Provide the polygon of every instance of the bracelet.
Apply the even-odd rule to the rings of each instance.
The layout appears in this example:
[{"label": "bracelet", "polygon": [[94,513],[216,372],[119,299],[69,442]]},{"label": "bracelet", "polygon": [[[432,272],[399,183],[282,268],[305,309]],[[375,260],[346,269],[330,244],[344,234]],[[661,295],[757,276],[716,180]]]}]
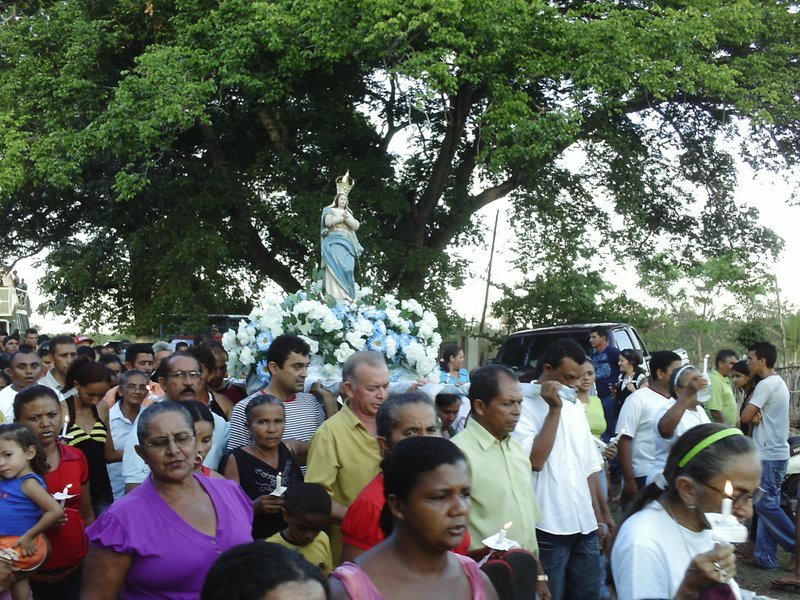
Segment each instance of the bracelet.
[{"label": "bracelet", "polygon": [[605,528],[605,530],[607,530],[609,529],[607,524],[602,522],[598,522],[597,524],[599,529],[601,527]]},{"label": "bracelet", "polygon": [[536,579],[537,579],[538,582],[548,582],[549,579],[547,575],[545,574],[539,574]]}]

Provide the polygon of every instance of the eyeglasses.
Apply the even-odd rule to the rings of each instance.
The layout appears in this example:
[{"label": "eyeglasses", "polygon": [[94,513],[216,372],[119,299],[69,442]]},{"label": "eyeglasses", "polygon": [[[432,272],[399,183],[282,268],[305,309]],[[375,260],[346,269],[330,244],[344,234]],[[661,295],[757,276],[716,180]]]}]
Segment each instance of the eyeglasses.
[{"label": "eyeglasses", "polygon": [[741,508],[751,503],[754,505],[761,501],[765,495],[765,491],[759,487],[755,492],[742,494],[735,497],[727,494],[722,490],[710,485],[700,482],[703,486],[711,489],[717,492],[724,497],[731,499],[733,508]]},{"label": "eyeglasses", "polygon": [[197,380],[202,377],[202,371],[175,371],[177,372],[166,373],[166,379],[185,380],[183,379]]},{"label": "eyeglasses", "polygon": [[146,392],[150,390],[150,386],[146,385],[126,384],[124,387],[125,390],[131,392]]},{"label": "eyeglasses", "polygon": [[150,448],[163,451],[169,447],[171,441],[174,441],[175,444],[180,447],[186,447],[190,446],[195,437],[194,435],[185,433],[175,435],[173,438],[165,437],[160,437],[144,443],[142,445],[148,448]]}]

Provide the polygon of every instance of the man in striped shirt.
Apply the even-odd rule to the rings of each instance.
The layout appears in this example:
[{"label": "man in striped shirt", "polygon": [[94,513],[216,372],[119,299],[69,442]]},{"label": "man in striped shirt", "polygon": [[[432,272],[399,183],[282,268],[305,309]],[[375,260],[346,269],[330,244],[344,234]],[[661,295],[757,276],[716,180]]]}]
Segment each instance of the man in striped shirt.
[{"label": "man in striped shirt", "polygon": [[263,393],[273,395],[284,402],[285,410],[285,430],[283,438],[309,442],[316,431],[325,420],[325,413],[319,401],[311,394],[303,392],[309,361],[310,347],[304,340],[295,335],[285,334],[275,338],[269,347],[267,359],[271,378],[267,387],[253,395],[238,402],[233,408],[230,419],[230,431],[227,448],[231,450],[250,443],[251,436],[246,424],[245,409],[251,398]]}]

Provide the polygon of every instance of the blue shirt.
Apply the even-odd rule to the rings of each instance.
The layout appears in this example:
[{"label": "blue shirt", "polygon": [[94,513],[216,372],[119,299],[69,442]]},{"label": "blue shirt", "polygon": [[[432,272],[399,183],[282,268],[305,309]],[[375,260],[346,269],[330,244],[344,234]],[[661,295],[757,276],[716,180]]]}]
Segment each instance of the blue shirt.
[{"label": "blue shirt", "polygon": [[468,383],[470,382],[469,375],[468,371],[463,368],[458,370],[458,378],[454,377],[451,373],[443,370],[440,373],[440,384],[453,384]]},{"label": "blue shirt", "polygon": [[43,514],[41,509],[25,493],[22,488],[23,482],[28,479],[33,478],[46,490],[46,485],[43,479],[38,475],[32,473],[13,479],[0,479],[0,535],[7,536],[22,536],[36,524]]},{"label": "blue shirt", "polygon": [[616,384],[619,378],[620,372],[618,363],[620,354],[619,350],[615,347],[608,345],[603,351],[599,352],[595,349],[592,350],[591,359],[595,370],[597,395],[602,399],[607,398],[612,395],[608,385],[612,384]]}]

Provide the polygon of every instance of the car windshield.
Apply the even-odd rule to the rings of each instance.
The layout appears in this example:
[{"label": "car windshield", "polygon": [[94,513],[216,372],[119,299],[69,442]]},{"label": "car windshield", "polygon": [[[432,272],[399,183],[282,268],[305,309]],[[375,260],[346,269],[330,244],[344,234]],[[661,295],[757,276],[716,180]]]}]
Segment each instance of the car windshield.
[{"label": "car windshield", "polygon": [[509,338],[504,345],[497,357],[497,361],[521,372],[527,371],[534,368],[538,360],[549,345],[558,340],[566,338],[573,339],[583,347],[588,355],[591,350],[588,340],[588,330],[571,331],[539,332],[529,334],[525,334]]}]

